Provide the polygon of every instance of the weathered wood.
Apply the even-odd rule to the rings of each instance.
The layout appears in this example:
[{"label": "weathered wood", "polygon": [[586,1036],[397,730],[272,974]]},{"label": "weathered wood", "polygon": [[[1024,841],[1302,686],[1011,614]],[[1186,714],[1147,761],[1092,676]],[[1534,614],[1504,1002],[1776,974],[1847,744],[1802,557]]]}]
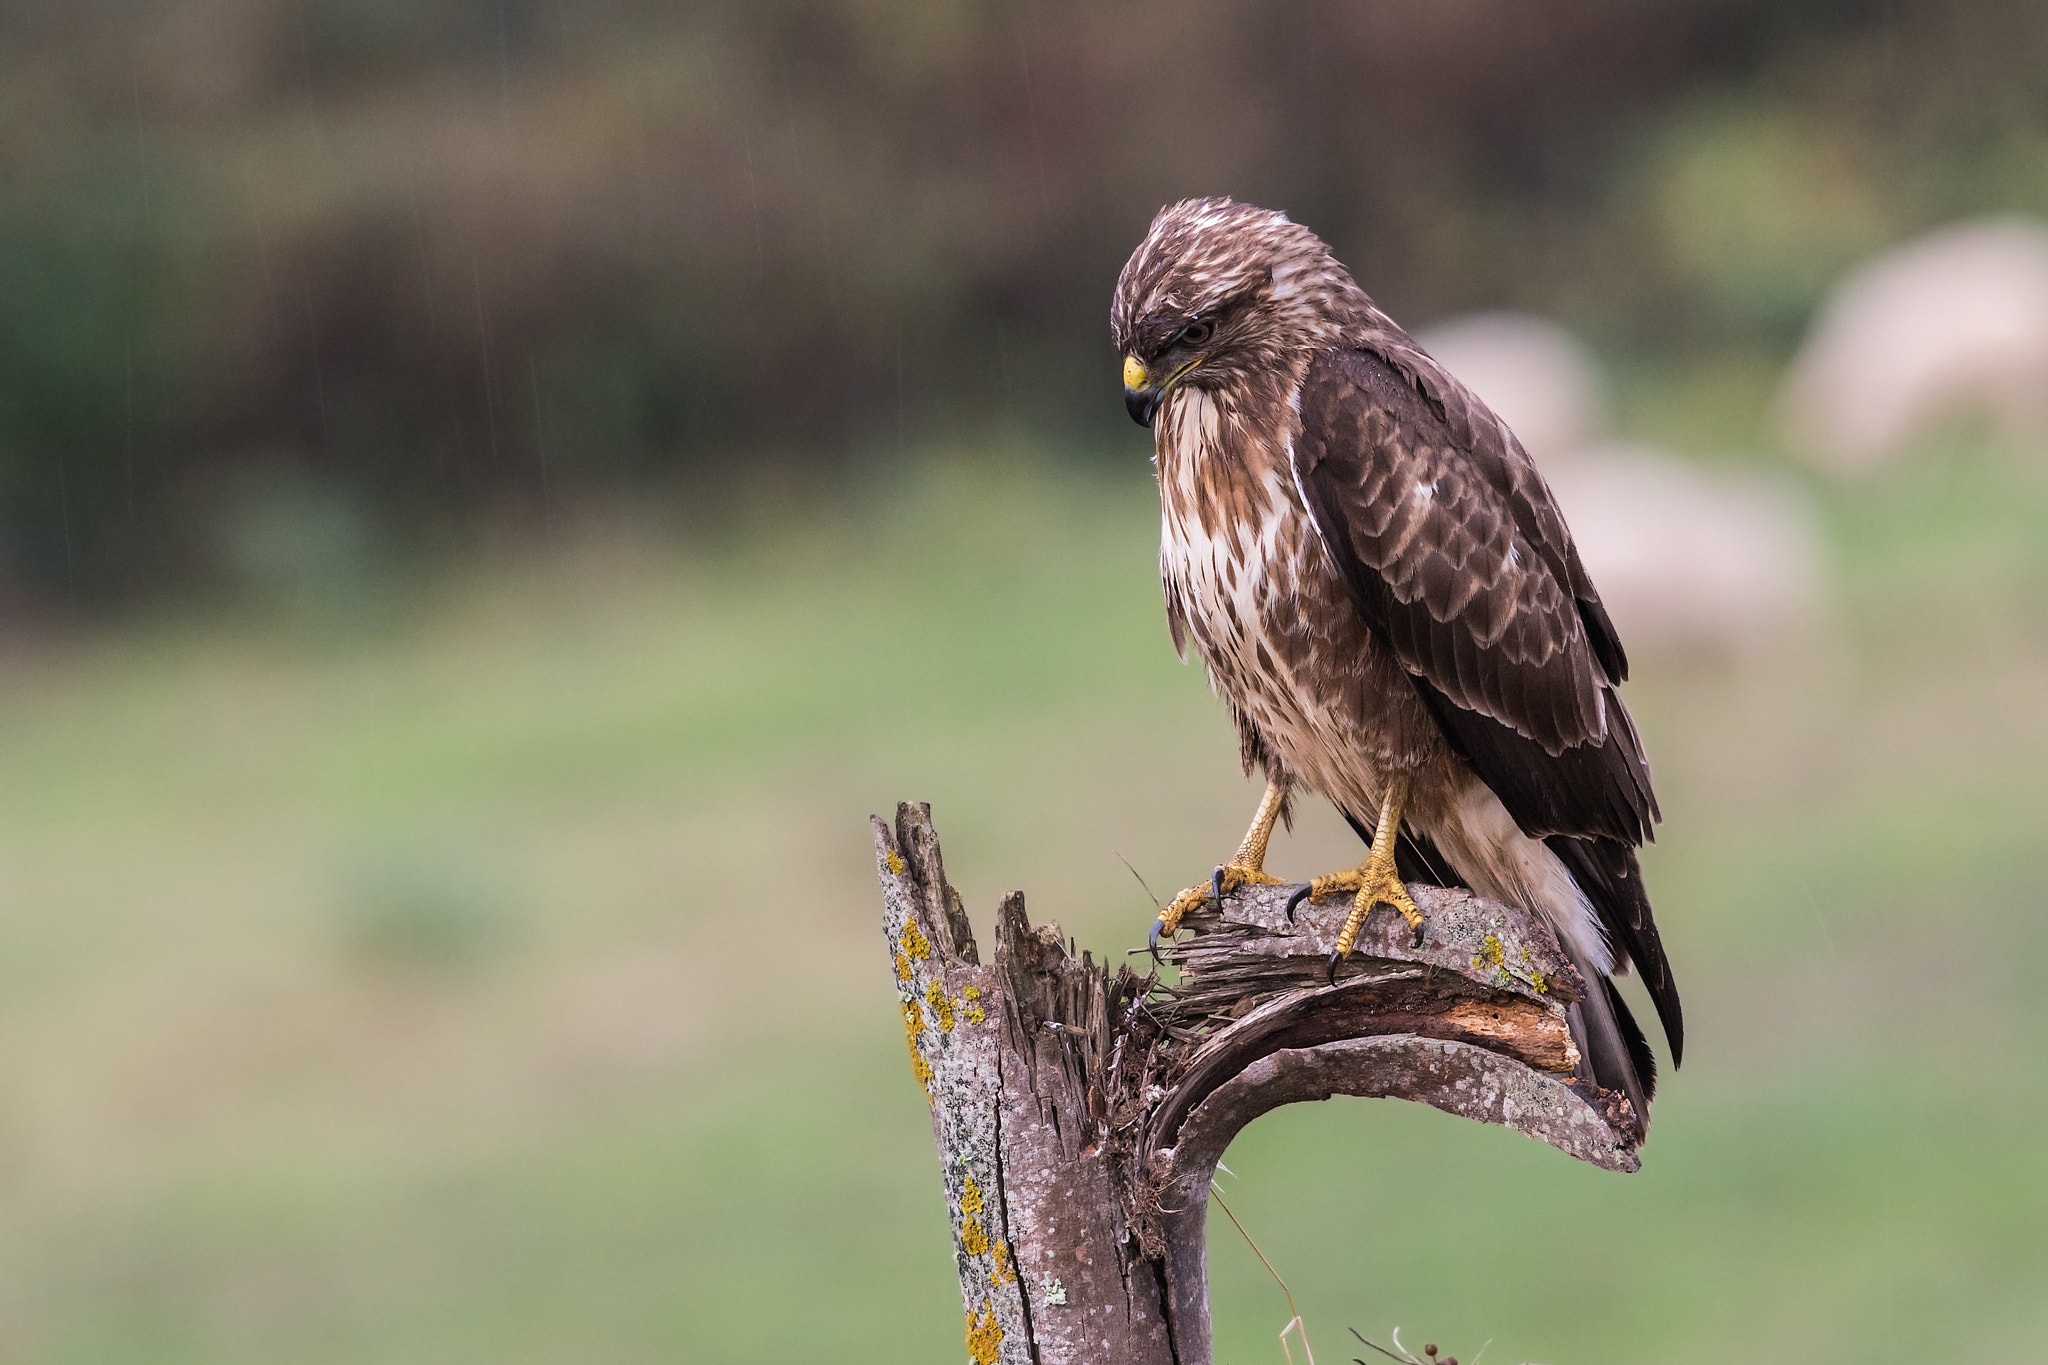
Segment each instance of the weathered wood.
[{"label": "weathered wood", "polygon": [[960,898],[947,882],[927,806],[903,804],[893,826],[873,820],[889,943],[914,1073],[930,1101],[952,1222],[970,1358],[981,1365],[1210,1364],[1204,1242],[1209,1182],[1228,1142],[1253,1118],[1282,1104],[1345,1095],[1399,1097],[1515,1129],[1608,1170],[1636,1170],[1624,1099],[1571,1076],[1577,1061],[1564,1010],[1584,989],[1542,918],[1458,892],[1412,887],[1426,920],[1425,944],[1416,948],[1391,908],[1374,913],[1332,988],[1323,973],[1345,907],[1306,907],[1295,925],[1284,914],[1288,888],[1254,888],[1189,915],[1169,955],[1181,970],[1176,986],[1076,955],[1054,924],[1033,930],[1018,892],[998,906],[994,964],[984,967]]}]

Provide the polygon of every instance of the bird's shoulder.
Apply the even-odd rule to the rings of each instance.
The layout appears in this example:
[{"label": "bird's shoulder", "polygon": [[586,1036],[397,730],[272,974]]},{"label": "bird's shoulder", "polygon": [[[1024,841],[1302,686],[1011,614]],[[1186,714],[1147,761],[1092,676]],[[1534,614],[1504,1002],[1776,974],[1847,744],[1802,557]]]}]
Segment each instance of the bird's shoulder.
[{"label": "bird's shoulder", "polygon": [[[1346,537],[1370,565],[1384,572],[1411,561],[1404,601],[1426,591],[1430,613],[1440,621],[1478,604],[1497,609],[1489,626],[1506,623],[1499,611],[1552,624],[1532,644],[1548,655],[1582,637],[1609,683],[1626,679],[1627,657],[1579,555],[1559,506],[1530,456],[1504,421],[1399,328],[1385,319],[1349,344],[1324,350],[1308,360],[1297,395],[1296,469],[1305,491],[1319,484],[1318,513],[1340,517]],[[1479,601],[1474,584],[1514,588],[1508,597]]]}]

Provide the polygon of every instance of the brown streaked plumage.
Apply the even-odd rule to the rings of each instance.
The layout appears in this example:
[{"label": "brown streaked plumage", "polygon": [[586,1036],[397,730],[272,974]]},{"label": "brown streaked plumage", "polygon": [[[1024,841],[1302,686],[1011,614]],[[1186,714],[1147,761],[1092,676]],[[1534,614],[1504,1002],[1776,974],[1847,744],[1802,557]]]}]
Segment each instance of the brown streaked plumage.
[{"label": "brown streaked plumage", "polygon": [[[1312,232],[1271,211],[1210,198],[1164,208],[1120,276],[1111,317],[1133,416],[1153,426],[1162,511],[1161,566],[1170,631],[1183,656],[1191,644],[1236,719],[1246,771],[1263,770],[1270,792],[1240,854],[1217,873],[1218,888],[1261,880],[1266,833],[1296,786],[1328,797],[1368,840],[1384,808],[1393,809],[1402,877],[1455,882],[1547,913],[1589,980],[1589,997],[1573,1018],[1587,1075],[1628,1097],[1643,1131],[1655,1080],[1653,1056],[1609,978],[1640,969],[1678,1062],[1683,1016],[1634,855],[1659,816],[1641,743],[1618,693],[1627,659],[1544,482],[1509,428],[1384,315]],[[1420,924],[1392,872],[1392,840],[1356,873],[1317,880],[1317,893],[1358,890],[1356,919],[1383,900]],[[1193,889],[1161,918],[1170,931]]]}]

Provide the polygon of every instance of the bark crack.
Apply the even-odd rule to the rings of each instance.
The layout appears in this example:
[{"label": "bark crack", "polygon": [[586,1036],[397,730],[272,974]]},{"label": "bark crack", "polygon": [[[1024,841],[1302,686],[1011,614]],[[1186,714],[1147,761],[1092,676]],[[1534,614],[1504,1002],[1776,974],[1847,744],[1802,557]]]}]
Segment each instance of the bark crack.
[{"label": "bark crack", "polygon": [[979,1365],[1212,1365],[1203,1251],[1210,1180],[1227,1144],[1243,1126],[1278,1105],[1344,1095],[1401,1097],[1522,1132],[1607,1169],[1633,1170],[1638,1162],[1618,1097],[1569,1078],[1578,1060],[1564,1007],[1583,997],[1583,984],[1541,918],[1455,891],[1411,887],[1427,923],[1422,947],[1392,911],[1371,915],[1335,988],[1321,979],[1341,915],[1313,912],[1289,924],[1285,888],[1251,888],[1189,914],[1168,954],[1181,970],[1175,985],[1077,953],[1054,924],[1032,927],[1019,892],[999,904],[992,964],[982,965],[960,896],[948,883],[927,807],[903,805],[894,826],[873,821],[888,941],[916,1076],[929,1098],[955,1229],[970,1358]]}]

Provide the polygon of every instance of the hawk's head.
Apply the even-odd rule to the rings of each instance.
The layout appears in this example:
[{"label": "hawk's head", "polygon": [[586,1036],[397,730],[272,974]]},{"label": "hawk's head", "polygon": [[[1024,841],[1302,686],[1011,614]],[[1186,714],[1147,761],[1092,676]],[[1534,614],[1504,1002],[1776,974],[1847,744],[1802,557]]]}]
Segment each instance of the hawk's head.
[{"label": "hawk's head", "polygon": [[1148,427],[1158,406],[1175,384],[1218,388],[1246,375],[1266,371],[1303,351],[1328,345],[1369,302],[1318,236],[1279,213],[1219,198],[1183,201],[1162,209],[1120,275],[1112,309],[1112,339],[1122,355],[1127,407],[1134,419]]}]

